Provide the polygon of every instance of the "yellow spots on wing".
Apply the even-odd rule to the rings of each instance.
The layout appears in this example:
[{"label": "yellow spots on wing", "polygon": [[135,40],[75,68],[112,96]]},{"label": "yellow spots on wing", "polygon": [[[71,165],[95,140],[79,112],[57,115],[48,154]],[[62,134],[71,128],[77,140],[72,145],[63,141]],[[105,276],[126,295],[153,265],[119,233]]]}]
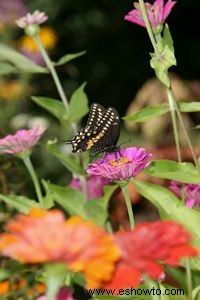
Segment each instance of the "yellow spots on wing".
[{"label": "yellow spots on wing", "polygon": [[91,148],[93,145],[94,144],[93,139],[90,139],[90,140],[86,142],[86,150],[92,149]]},{"label": "yellow spots on wing", "polygon": [[86,150],[92,149],[91,148],[100,138],[104,136],[104,135],[101,131],[97,136],[93,137],[89,140],[86,142]]}]

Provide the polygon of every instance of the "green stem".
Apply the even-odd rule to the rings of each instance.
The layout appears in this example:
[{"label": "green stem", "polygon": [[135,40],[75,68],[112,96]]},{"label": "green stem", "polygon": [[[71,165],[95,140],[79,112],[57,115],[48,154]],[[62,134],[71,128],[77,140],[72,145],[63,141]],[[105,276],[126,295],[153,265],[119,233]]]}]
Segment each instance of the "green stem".
[{"label": "green stem", "polygon": [[181,126],[187,142],[189,147],[195,164],[198,170],[200,171],[200,168],[198,160],[195,153],[191,142],[188,134],[183,121],[181,114],[177,105],[176,104],[175,98],[173,92],[171,88],[168,89],[169,97],[173,100],[171,100],[174,104],[177,115]]},{"label": "green stem", "polygon": [[179,121],[185,136],[187,142],[191,152],[194,162],[199,172],[200,172],[200,166],[194,150],[191,142],[187,131],[180,112],[178,108],[176,111],[178,116]]},{"label": "green stem", "polygon": [[148,276],[144,275],[143,274],[143,278],[148,288],[148,290],[151,290],[151,299],[154,300],[160,300],[160,296],[156,294],[156,289],[157,291],[158,287],[157,283],[150,279]]},{"label": "green stem", "polygon": [[176,110],[177,106],[174,98],[173,95],[171,88],[167,88],[167,94],[168,100],[170,111],[172,122],[173,129],[175,142],[177,154],[178,161],[180,162],[182,161],[181,158],[180,144],[179,141],[178,130],[176,116]]},{"label": "green stem", "polygon": [[190,264],[189,259],[187,259],[186,262],[186,280],[188,291],[188,300],[192,300],[193,299],[192,294],[192,289],[193,291],[192,284],[192,278]]},{"label": "green stem", "polygon": [[108,219],[106,223],[106,228],[109,234],[113,234],[113,229],[110,221]]},{"label": "green stem", "polygon": [[142,16],[143,19],[148,33],[150,39],[156,55],[158,58],[160,55],[160,53],[157,46],[154,35],[152,31],[151,25],[148,18],[144,2],[143,0],[139,0],[140,8]]},{"label": "green stem", "polygon": [[40,203],[41,207],[44,207],[44,200],[42,195],[40,186],[36,173],[34,169],[31,161],[29,156],[25,157],[27,158],[23,158],[23,161],[28,170],[33,182],[38,199],[39,203]]},{"label": "green stem", "polygon": [[[68,112],[69,108],[69,102],[65,94],[59,78],[53,63],[50,59],[38,35],[36,35],[33,37],[40,51],[51,74],[56,86],[61,99],[65,108],[66,112]],[[86,196],[87,186],[86,188],[87,183],[85,178],[82,178],[81,183],[82,188],[84,193],[85,199],[87,199]],[[74,134],[76,134],[78,130],[77,129],[77,125],[74,123],[72,123],[71,126],[72,129]],[[80,152],[79,154],[79,160],[81,166],[82,164],[82,157]]]},{"label": "green stem", "polygon": [[[39,49],[52,76],[56,86],[61,99],[66,110],[68,113],[69,107],[69,102],[65,94],[62,86],[57,73],[54,66],[53,62],[50,59],[40,39],[38,35],[37,35],[33,37]],[[77,129],[77,127],[75,123],[71,123],[73,124],[71,125],[74,132],[76,135]]]},{"label": "green stem", "polygon": [[132,207],[129,193],[128,188],[128,184],[121,184],[120,186],[122,190],[125,200],[126,205],[129,218],[130,226],[132,230],[135,226],[135,224],[134,217]]}]

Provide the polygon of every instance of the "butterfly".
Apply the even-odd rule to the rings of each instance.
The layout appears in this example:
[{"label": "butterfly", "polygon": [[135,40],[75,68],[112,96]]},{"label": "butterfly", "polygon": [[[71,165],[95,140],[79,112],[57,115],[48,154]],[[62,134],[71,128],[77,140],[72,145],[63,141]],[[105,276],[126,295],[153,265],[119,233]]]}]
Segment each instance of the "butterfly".
[{"label": "butterfly", "polygon": [[72,145],[72,153],[79,152],[83,152],[91,149],[91,156],[92,156],[98,153],[109,152],[114,152],[118,150],[120,146],[117,146],[117,142],[119,137],[120,131],[120,118],[118,113],[116,109],[112,107],[109,107],[106,109],[101,105],[97,103],[93,103],[91,106],[88,119],[85,127],[76,134],[72,140],[67,142]]}]

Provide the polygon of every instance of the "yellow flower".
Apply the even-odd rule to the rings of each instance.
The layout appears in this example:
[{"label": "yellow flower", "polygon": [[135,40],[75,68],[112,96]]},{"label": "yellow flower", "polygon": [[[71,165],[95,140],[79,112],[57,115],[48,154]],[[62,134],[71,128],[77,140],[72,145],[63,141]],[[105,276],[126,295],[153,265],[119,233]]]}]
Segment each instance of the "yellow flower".
[{"label": "yellow flower", "polygon": [[8,100],[11,99],[18,99],[22,92],[22,87],[17,80],[12,80],[8,81],[4,81],[0,83],[0,99]]},{"label": "yellow flower", "polygon": [[[44,47],[44,48],[49,49],[50,49],[54,48],[57,42],[58,38],[56,31],[52,28],[47,26],[40,29],[39,36]],[[22,49],[26,49],[31,52],[37,52],[39,51],[37,46],[34,40],[31,36],[23,36],[19,41],[19,48]]]}]

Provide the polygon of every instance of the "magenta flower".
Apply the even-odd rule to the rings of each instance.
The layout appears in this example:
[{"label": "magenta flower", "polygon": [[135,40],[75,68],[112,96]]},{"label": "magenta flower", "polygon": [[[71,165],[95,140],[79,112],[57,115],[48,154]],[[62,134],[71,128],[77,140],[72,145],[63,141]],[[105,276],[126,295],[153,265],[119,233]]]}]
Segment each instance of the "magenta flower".
[{"label": "magenta flower", "polygon": [[91,174],[103,177],[109,180],[109,181],[113,181],[126,180],[134,176],[139,172],[149,165],[151,156],[151,154],[146,153],[144,148],[129,147],[131,148],[120,149],[119,151],[106,155],[102,158],[97,160],[89,165],[87,171],[90,175]]},{"label": "magenta flower", "polygon": [[[87,196],[88,200],[93,199],[100,197],[102,197],[104,193],[103,188],[105,185],[109,183],[109,180],[105,178],[98,176],[94,176],[92,175],[87,178]],[[72,179],[71,183],[70,184],[71,187],[78,190],[82,192],[81,184],[79,179]]]},{"label": "magenta flower", "polygon": [[24,4],[23,0],[1,0],[0,3],[0,21],[2,24],[9,25],[14,25],[15,23],[16,18],[20,18],[22,16],[27,13],[27,9],[25,5]]},{"label": "magenta flower", "polygon": [[186,203],[186,205],[188,208],[192,208],[195,206],[196,206],[200,205],[200,184],[189,184],[185,183],[185,184],[179,182],[173,181],[171,181],[169,188],[179,197],[181,198],[182,194],[182,193],[181,189],[183,189],[184,194]]},{"label": "magenta flower", "polygon": [[[73,296],[72,295],[72,291],[69,289],[65,287],[61,288],[56,296],[55,300],[74,300]],[[36,300],[47,300],[46,296],[41,296]]]},{"label": "magenta flower", "polygon": [[14,154],[18,154],[26,151],[31,149],[38,141],[46,129],[42,127],[37,127],[27,130],[18,130],[15,135],[8,135],[4,138],[0,139],[0,153]]},{"label": "magenta flower", "polygon": [[17,26],[21,28],[26,28],[28,26],[37,24],[38,25],[44,23],[48,18],[44,12],[39,12],[41,11],[37,10],[35,12],[31,14],[32,13],[28,13],[23,17],[22,17],[17,20],[16,21]]},{"label": "magenta flower", "polygon": [[[176,3],[176,1],[168,0],[166,4],[164,6],[164,0],[155,0],[153,5],[146,1],[145,5],[149,21],[150,21],[151,26],[155,28],[156,27],[163,24],[170,13],[173,7]],[[142,16],[140,11],[140,7],[138,3],[134,3],[134,5],[135,9],[131,10],[124,18],[126,20],[141,26],[146,27]]]}]

